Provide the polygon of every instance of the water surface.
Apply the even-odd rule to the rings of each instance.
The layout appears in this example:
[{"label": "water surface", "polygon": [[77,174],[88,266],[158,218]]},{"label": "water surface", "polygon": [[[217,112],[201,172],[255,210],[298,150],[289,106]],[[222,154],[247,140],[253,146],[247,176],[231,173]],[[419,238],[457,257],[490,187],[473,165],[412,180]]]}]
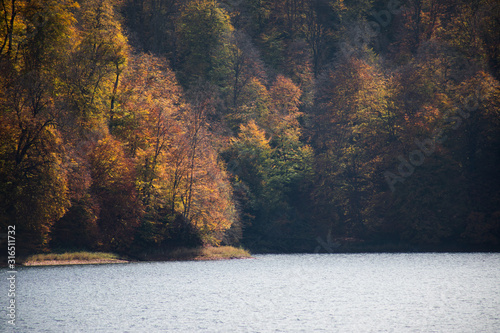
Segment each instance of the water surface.
[{"label": "water surface", "polygon": [[[17,319],[15,332],[464,332],[500,332],[500,254],[322,254],[300,255],[259,255],[255,259],[197,262],[158,262],[104,265],[90,265],[19,268],[17,275]],[[2,269],[0,288],[1,316],[0,331],[13,331],[6,319],[7,292],[6,269]]]}]

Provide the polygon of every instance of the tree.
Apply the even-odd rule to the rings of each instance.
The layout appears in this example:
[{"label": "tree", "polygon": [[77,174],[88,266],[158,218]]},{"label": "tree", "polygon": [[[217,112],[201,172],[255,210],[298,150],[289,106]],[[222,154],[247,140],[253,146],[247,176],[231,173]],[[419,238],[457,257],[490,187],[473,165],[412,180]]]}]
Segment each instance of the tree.
[{"label": "tree", "polygon": [[87,131],[105,127],[115,111],[115,99],[120,76],[126,64],[128,55],[128,45],[127,40],[122,31],[118,16],[116,12],[118,3],[114,1],[96,0],[84,1],[77,15],[80,29],[78,38],[71,53],[69,71],[64,73],[65,93],[70,99],[71,107],[78,111],[78,121],[82,123]]},{"label": "tree", "polygon": [[315,131],[318,135],[315,140],[317,177],[316,199],[321,200],[327,199],[329,203],[321,203],[319,207],[324,207],[328,209],[319,215],[325,214],[327,224],[331,223],[330,215],[336,216],[337,223],[326,228],[340,236],[354,236],[363,235],[367,217],[365,213],[366,202],[374,190],[373,176],[380,159],[379,153],[383,152],[388,140],[388,130],[384,125],[388,115],[388,88],[386,79],[380,72],[376,63],[355,58],[351,58],[338,64],[336,68],[329,70],[318,84],[317,105],[314,121]]},{"label": "tree", "polygon": [[241,106],[240,99],[242,92],[252,79],[263,80],[265,76],[263,64],[256,50],[247,36],[239,32],[234,32],[229,39],[229,45],[224,45],[225,51],[219,48],[220,52],[217,55],[216,64],[213,73],[213,80],[221,86],[223,91],[227,96],[227,105],[234,110]]},{"label": "tree", "polygon": [[268,117],[264,120],[270,134],[274,135],[275,134],[279,135],[289,131],[299,130],[298,117],[302,114],[299,112],[300,100],[302,92],[290,79],[278,74],[269,92],[270,98],[270,111]]},{"label": "tree", "polygon": [[1,12],[0,27],[2,30],[3,36],[0,49],[0,56],[5,57],[9,60],[12,60],[12,51],[16,49],[15,44],[21,42],[17,37],[22,35],[22,29],[26,27],[22,19],[23,15],[22,10],[25,5],[25,1],[15,1],[17,0],[7,1],[3,0],[1,4]]},{"label": "tree", "polygon": [[[69,206],[68,183],[63,139],[58,123],[62,112],[61,99],[58,93],[59,85],[58,66],[68,48],[70,37],[72,36],[71,27],[74,21],[71,11],[76,5],[71,1],[58,2],[54,1],[43,2],[36,1],[28,3],[13,1],[10,4],[10,22],[7,18],[8,4],[2,3],[4,19],[7,25],[7,48],[5,56],[1,58],[2,65],[0,106],[3,130],[1,145],[1,173],[2,219],[3,223],[15,224],[24,240],[20,248],[20,252],[46,250],[50,237],[50,228],[65,213]],[[15,42],[16,54],[12,55]]]},{"label": "tree", "polygon": [[133,163],[125,156],[121,143],[109,136],[98,141],[89,154],[89,158],[91,169],[92,183],[91,190],[97,199],[99,206],[99,216],[97,222],[100,234],[100,242],[99,247],[105,250],[110,250],[122,252],[128,249],[133,242],[135,230],[139,224],[140,216],[142,212],[134,184],[134,174]]},{"label": "tree", "polygon": [[157,0],[130,0],[125,2],[123,9],[128,25],[137,35],[131,42],[132,46],[143,52],[151,52],[155,54],[168,54],[172,65],[176,65],[176,51],[177,53],[175,22],[184,3],[183,1],[175,0],[169,0],[165,1]]},{"label": "tree", "polygon": [[240,130],[226,154],[227,159],[234,177],[234,186],[238,197],[241,201],[245,228],[244,243],[253,248],[261,247],[279,249],[301,248],[306,237],[305,216],[302,204],[306,196],[305,187],[312,170],[312,150],[300,141],[301,130],[298,122],[301,90],[288,79],[282,76],[278,76],[267,94],[266,101],[266,111],[259,116],[240,126]]},{"label": "tree", "polygon": [[[225,10],[218,5],[216,1],[210,0],[193,0],[187,4],[180,14],[177,26],[179,45],[180,68],[182,73],[181,82],[186,86],[200,79],[208,79],[211,71],[214,69],[214,62],[216,59],[215,51],[224,53],[227,46],[229,36],[233,28],[230,22],[229,16]],[[223,48],[222,52],[219,47]]]}]

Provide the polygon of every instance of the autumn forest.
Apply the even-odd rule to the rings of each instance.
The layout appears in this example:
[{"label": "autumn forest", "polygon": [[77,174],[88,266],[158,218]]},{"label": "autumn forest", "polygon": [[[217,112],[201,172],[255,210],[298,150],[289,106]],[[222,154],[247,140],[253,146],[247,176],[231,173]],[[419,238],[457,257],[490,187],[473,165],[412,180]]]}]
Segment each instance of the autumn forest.
[{"label": "autumn forest", "polygon": [[105,0],[0,0],[0,228],[16,224],[19,251],[34,253],[58,249],[80,249],[135,254],[182,247],[234,245],[262,252],[500,250],[500,4],[494,0]]}]

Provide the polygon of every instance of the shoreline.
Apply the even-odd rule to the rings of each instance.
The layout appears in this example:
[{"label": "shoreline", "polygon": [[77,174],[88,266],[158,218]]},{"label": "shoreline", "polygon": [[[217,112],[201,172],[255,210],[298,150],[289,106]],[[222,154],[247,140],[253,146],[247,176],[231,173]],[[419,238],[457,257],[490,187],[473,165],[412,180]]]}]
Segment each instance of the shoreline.
[{"label": "shoreline", "polygon": [[143,262],[161,262],[184,261],[213,261],[224,260],[247,259],[256,259],[251,256],[249,257],[241,257],[219,258],[214,258],[198,257],[190,259],[186,259],[166,258],[162,259],[142,260],[124,260],[120,259],[114,260],[55,260],[33,261],[28,261],[19,265],[24,267],[43,266],[59,266],[82,265],[109,264],[123,264]]},{"label": "shoreline", "polygon": [[50,260],[32,261],[28,261],[21,264],[26,267],[33,266],[52,266],[75,265],[98,264],[120,264],[133,262],[128,260],[114,259],[95,259],[91,260]]},{"label": "shoreline", "polygon": [[58,254],[53,253],[43,254],[38,254],[27,257],[25,261],[17,264],[20,266],[30,267],[33,266],[55,266],[78,265],[107,264],[123,264],[137,262],[153,262],[176,261],[207,261],[218,260],[241,259],[248,259],[253,258],[249,252],[243,249],[229,246],[224,246],[220,247],[182,248],[171,251],[152,254],[145,254],[130,258],[126,257],[121,257],[112,253],[90,252],[73,252]]}]

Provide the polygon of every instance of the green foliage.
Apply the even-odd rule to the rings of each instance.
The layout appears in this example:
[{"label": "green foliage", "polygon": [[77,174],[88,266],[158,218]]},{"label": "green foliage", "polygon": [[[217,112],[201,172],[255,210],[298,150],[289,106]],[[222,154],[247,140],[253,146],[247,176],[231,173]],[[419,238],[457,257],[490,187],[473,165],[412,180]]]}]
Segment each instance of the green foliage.
[{"label": "green foliage", "polygon": [[218,5],[216,1],[212,0],[193,0],[188,3],[181,13],[178,20],[177,28],[180,44],[180,65],[183,75],[180,81],[185,85],[195,82],[199,79],[205,79],[209,78],[209,74],[214,70],[214,61],[225,54],[229,35],[233,29],[229,16],[225,10]]},{"label": "green foliage", "polygon": [[274,241],[274,246],[284,248],[290,245],[276,242],[276,238],[284,240],[303,237],[303,230],[297,227],[303,222],[299,217],[301,208],[297,203],[303,194],[303,186],[312,175],[312,149],[299,141],[300,130],[297,118],[300,114],[298,110],[301,92],[291,81],[279,75],[270,90],[267,112],[257,119],[267,127],[266,131],[259,127],[253,119],[246,125],[241,125],[237,139],[233,140],[229,154],[229,164],[236,166],[233,171],[236,176],[235,181],[235,187],[239,196],[245,198],[243,208],[246,227],[245,241],[253,247],[271,246]]}]

